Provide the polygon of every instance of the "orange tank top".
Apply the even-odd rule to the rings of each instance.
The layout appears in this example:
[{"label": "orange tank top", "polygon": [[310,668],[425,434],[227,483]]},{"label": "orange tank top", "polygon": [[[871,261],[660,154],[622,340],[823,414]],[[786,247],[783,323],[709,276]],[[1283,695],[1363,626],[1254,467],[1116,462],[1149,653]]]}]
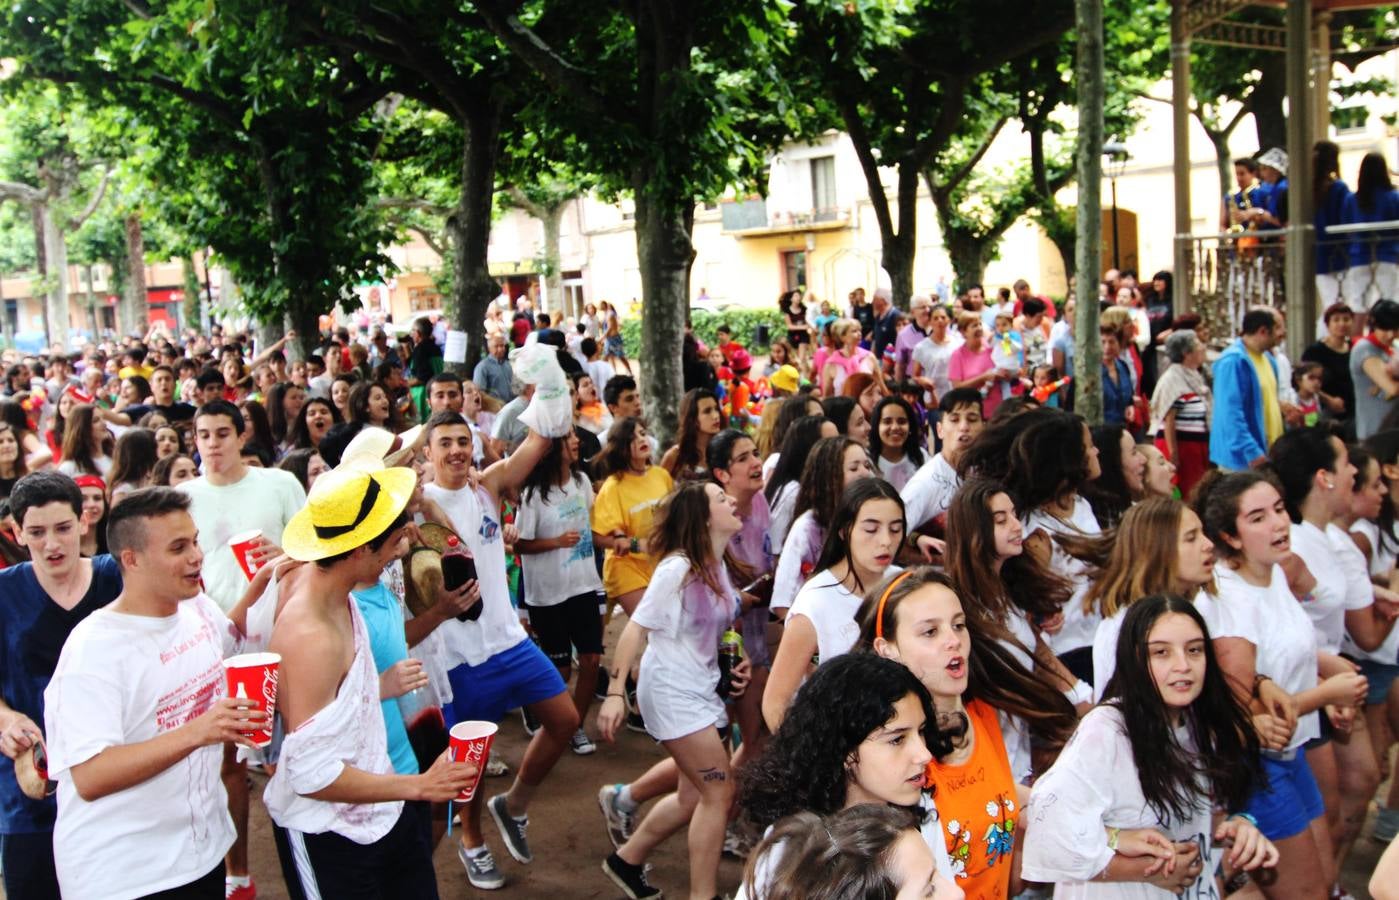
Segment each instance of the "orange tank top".
[{"label": "orange tank top", "polygon": [[946,765],[935,760],[929,763],[927,773],[928,784],[934,788],[934,798],[956,882],[965,892],[967,900],[1007,900],[1014,848],[1016,823],[1019,813],[1015,785],[996,710],[981,701],[973,701],[966,706],[974,737],[972,757],[960,765]]}]

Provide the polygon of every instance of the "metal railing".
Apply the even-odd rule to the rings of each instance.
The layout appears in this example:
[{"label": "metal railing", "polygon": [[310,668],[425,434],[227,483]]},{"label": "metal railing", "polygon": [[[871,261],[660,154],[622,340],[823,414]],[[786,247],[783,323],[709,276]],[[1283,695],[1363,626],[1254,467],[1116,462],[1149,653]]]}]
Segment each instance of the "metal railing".
[{"label": "metal railing", "polygon": [[[1180,281],[1189,292],[1191,309],[1200,315],[1214,341],[1226,341],[1236,332],[1246,310],[1257,305],[1285,309],[1287,286],[1284,271],[1284,240],[1282,230],[1264,230],[1190,236],[1188,250],[1189,271]],[[1314,284],[1304,286],[1309,307],[1316,317],[1334,302],[1345,301],[1354,309],[1370,308],[1377,299],[1399,299],[1399,221],[1330,226],[1315,242],[1317,274]]]}]

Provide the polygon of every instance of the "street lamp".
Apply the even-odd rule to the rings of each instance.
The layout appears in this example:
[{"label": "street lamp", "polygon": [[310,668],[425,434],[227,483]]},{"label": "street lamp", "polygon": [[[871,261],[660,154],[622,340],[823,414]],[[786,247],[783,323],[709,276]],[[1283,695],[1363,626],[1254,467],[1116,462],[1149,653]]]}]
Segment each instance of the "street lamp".
[{"label": "street lamp", "polygon": [[1113,268],[1120,271],[1119,231],[1116,181],[1123,174],[1130,155],[1125,145],[1119,142],[1105,142],[1102,148],[1104,160],[1104,170],[1110,179],[1111,193],[1113,258]]}]

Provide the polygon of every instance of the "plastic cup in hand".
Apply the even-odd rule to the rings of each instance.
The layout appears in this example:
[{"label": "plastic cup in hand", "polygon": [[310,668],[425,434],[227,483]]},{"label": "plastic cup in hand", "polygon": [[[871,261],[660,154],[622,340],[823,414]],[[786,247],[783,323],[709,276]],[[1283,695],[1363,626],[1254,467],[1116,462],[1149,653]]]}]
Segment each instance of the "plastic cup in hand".
[{"label": "plastic cup in hand", "polygon": [[268,715],[264,725],[256,730],[244,733],[259,748],[267,747],[272,739],[279,666],[281,661],[280,655],[275,653],[252,653],[230,657],[223,662],[225,669],[229,697],[248,700]]},{"label": "plastic cup in hand", "polygon": [[476,773],[469,785],[463,789],[457,798],[457,802],[465,802],[473,799],[485,768],[490,748],[498,728],[495,723],[480,721],[465,721],[454,725],[449,732],[449,757],[452,761],[469,763],[476,767]]},{"label": "plastic cup in hand", "polygon": [[260,566],[250,560],[249,554],[260,542],[263,532],[259,529],[252,529],[235,535],[229,539],[228,544],[237,562],[249,581],[254,578]]}]

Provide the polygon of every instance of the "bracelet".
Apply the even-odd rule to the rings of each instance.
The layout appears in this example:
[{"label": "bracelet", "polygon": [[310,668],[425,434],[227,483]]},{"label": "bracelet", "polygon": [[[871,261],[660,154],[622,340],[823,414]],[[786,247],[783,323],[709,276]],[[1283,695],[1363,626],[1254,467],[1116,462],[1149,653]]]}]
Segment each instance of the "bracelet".
[{"label": "bracelet", "polygon": [[1230,819],[1240,819],[1245,821],[1252,825],[1253,827],[1258,828],[1258,821],[1253,815],[1247,812],[1236,812],[1227,817]]},{"label": "bracelet", "polygon": [[620,693],[613,693],[609,691],[606,696],[608,698],[624,698],[624,694]]},{"label": "bracelet", "polygon": [[1264,674],[1256,674],[1253,682],[1252,695],[1255,698],[1259,697],[1259,691],[1261,684],[1265,681],[1271,681],[1270,677]]}]

